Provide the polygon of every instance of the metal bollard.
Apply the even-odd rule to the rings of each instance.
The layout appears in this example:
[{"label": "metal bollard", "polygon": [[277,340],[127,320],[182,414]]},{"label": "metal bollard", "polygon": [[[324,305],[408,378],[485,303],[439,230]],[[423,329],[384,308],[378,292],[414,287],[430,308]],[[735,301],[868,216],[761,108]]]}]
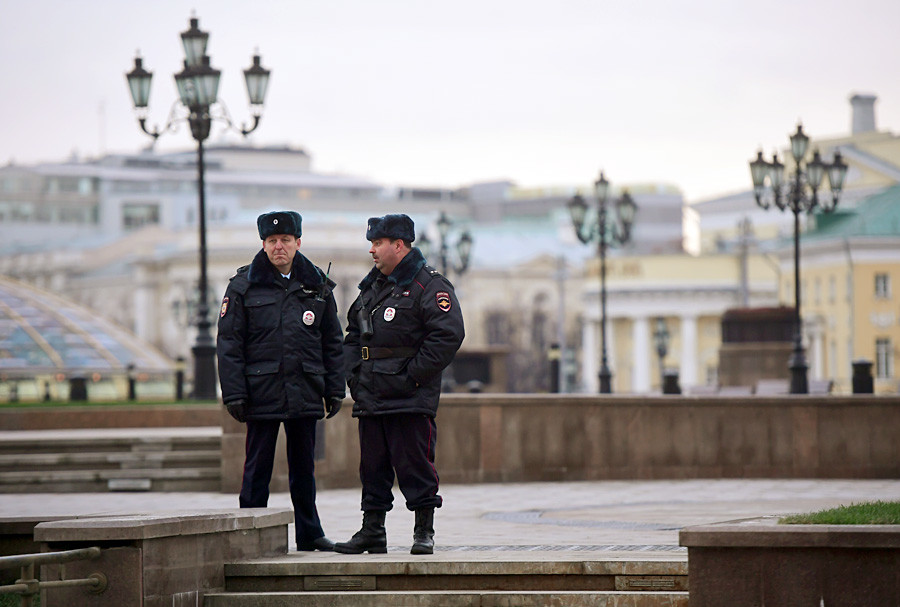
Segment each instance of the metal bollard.
[{"label": "metal bollard", "polygon": [[664,378],[662,390],[662,393],[668,395],[678,395],[682,393],[679,383],[679,371],[676,369],[666,369],[664,372]]},{"label": "metal bollard", "polygon": [[855,394],[870,394],[874,393],[874,382],[872,374],[872,361],[864,359],[857,359],[852,362],[853,375],[852,376],[852,392]]},{"label": "metal bollard", "polygon": [[136,380],[134,372],[135,370],[135,364],[128,364],[126,368],[127,379],[128,387],[128,400],[132,402],[136,400]]},{"label": "metal bollard", "polygon": [[81,375],[75,375],[70,378],[70,392],[69,401],[88,401],[87,390],[87,380],[85,376]]},{"label": "metal bollard", "polygon": [[180,401],[184,399],[184,388],[185,366],[185,358],[180,356],[176,358],[175,387],[175,396],[176,400]]},{"label": "metal bollard", "polygon": [[560,393],[560,376],[561,354],[560,344],[556,343],[552,343],[547,354],[549,362],[550,384],[550,393]]}]

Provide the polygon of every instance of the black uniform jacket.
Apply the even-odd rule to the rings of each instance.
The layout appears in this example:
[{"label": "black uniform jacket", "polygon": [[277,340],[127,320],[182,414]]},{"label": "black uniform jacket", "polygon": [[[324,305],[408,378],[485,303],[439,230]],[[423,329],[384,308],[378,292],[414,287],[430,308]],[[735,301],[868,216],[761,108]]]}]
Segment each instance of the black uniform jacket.
[{"label": "black uniform jacket", "polygon": [[227,287],[220,311],[217,340],[218,369],[224,403],[247,399],[247,419],[281,419],[324,416],[323,398],[343,398],[345,394],[342,352],[342,333],[332,292],[334,283],[326,278],[321,270],[298,251],[294,256],[290,285],[286,288],[276,277],[276,272],[264,250],[260,250],[249,266],[239,268]]},{"label": "black uniform jacket", "polygon": [[[347,334],[344,343],[344,356],[349,375],[349,385],[354,402],[353,417],[398,413],[421,413],[434,417],[437,411],[441,385],[441,373],[452,361],[464,338],[463,316],[451,282],[427,265],[420,251],[414,247],[386,278],[376,267],[359,283],[360,293],[348,312]],[[368,337],[361,329],[361,323],[366,324],[365,318],[370,319],[372,334]]]}]

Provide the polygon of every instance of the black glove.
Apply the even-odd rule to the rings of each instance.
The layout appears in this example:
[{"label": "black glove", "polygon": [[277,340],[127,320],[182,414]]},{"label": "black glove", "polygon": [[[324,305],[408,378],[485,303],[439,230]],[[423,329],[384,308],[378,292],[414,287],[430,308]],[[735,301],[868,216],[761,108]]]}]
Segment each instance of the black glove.
[{"label": "black glove", "polygon": [[239,400],[233,401],[225,404],[228,413],[237,421],[243,423],[246,419],[246,408],[247,402],[244,398]]},{"label": "black glove", "polygon": [[334,417],[340,410],[342,406],[342,398],[336,397],[325,398],[325,410],[327,414],[326,419]]}]

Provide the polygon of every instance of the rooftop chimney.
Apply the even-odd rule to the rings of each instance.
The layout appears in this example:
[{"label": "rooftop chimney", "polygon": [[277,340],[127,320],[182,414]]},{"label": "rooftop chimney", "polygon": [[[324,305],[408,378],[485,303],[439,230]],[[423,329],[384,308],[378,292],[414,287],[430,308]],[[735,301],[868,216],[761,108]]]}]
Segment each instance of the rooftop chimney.
[{"label": "rooftop chimney", "polygon": [[876,131],[874,105],[877,98],[875,95],[863,94],[854,94],[850,99],[852,110],[852,117],[851,134],[854,135],[863,133]]}]

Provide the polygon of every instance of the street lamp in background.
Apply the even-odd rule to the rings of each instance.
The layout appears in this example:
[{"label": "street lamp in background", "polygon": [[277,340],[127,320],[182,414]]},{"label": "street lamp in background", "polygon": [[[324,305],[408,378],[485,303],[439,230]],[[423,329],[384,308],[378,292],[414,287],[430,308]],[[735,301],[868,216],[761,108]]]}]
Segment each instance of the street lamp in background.
[{"label": "street lamp in background", "polygon": [[668,347],[670,336],[665,319],[662,317],[657,317],[655,330],[653,334],[654,342],[659,362],[660,376],[660,382],[661,390],[664,389],[666,376],[665,365],[665,358],[668,352]]},{"label": "street lamp in background", "polygon": [[[837,207],[848,167],[843,161],[839,151],[835,152],[833,162],[827,163],[822,160],[818,150],[814,151],[812,160],[804,162],[809,144],[809,139],[802,129],[802,125],[798,125],[796,133],[790,136],[791,152],[795,162],[795,171],[787,184],[784,180],[784,167],[775,153],[771,162],[764,160],[762,150],[758,152],[757,158],[749,163],[753,182],[756,203],[764,209],[769,209],[773,203],[781,211],[788,209],[794,214],[794,270],[795,324],[793,350],[789,363],[791,373],[790,394],[808,394],[807,362],[802,341],[800,274],[800,227],[799,216],[801,212],[811,212],[817,208],[828,214]],[[819,200],[818,191],[826,174],[832,197]]]},{"label": "street lamp in background", "polygon": [[608,366],[606,326],[606,250],[609,245],[623,245],[631,239],[631,230],[637,209],[637,205],[627,191],[623,191],[620,197],[616,200],[612,222],[608,221],[607,209],[609,190],[609,184],[601,170],[599,178],[594,182],[597,205],[596,221],[588,221],[588,206],[581,194],[576,194],[568,204],[574,228],[578,238],[584,245],[596,240],[600,259],[601,345],[601,357],[599,374],[599,392],[607,394],[612,392],[611,381],[612,374]]},{"label": "street lamp in background", "polygon": [[143,67],[141,57],[136,55],[133,69],[126,76],[140,128],[155,140],[163,133],[174,128],[179,121],[187,121],[198,146],[197,162],[198,176],[199,257],[200,273],[198,284],[198,302],[196,319],[197,333],[196,342],[192,350],[194,357],[194,399],[216,399],[215,346],[211,337],[208,297],[205,194],[203,143],[209,136],[212,120],[219,120],[245,136],[254,131],[259,124],[268,83],[270,71],[260,66],[260,55],[254,54],[250,68],[243,70],[253,118],[252,126],[239,128],[234,125],[224,104],[216,100],[221,71],[211,67],[206,51],[209,35],[198,28],[198,18],[190,18],[190,29],[181,34],[185,54],[184,69],[174,76],[180,99],[172,106],[165,127],[151,130],[147,128],[147,114],[152,74]]},{"label": "street lamp in background", "polygon": [[[439,239],[438,250],[442,275],[449,279],[448,270],[453,270],[459,277],[469,269],[473,239],[469,231],[465,230],[457,240],[455,247],[457,263],[451,260],[449,249],[450,233],[454,223],[442,210],[437,221],[437,227]],[[423,229],[419,236],[417,246],[427,261],[432,251],[432,243]],[[456,383],[452,364],[446,368],[443,377],[441,391],[452,391]]]},{"label": "street lamp in background", "polygon": [[[467,271],[470,262],[473,239],[468,230],[464,231],[457,241],[455,247],[458,264],[450,260],[449,249],[449,235],[454,223],[443,210],[437,221],[437,226],[439,238],[438,249],[442,274],[448,278],[448,268],[460,276]],[[418,247],[426,259],[430,256],[432,243],[424,232],[419,237]]]}]

